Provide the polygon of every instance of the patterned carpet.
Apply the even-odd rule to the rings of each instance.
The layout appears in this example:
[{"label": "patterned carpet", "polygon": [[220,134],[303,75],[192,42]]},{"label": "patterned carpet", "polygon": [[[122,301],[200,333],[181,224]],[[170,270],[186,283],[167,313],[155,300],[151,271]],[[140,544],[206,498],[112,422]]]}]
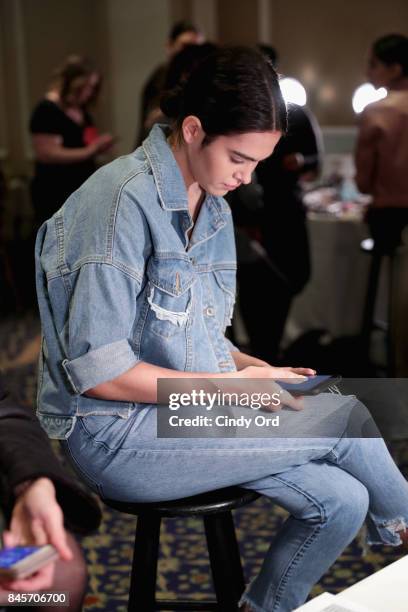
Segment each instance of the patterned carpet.
[{"label": "patterned carpet", "polygon": [[[85,610],[104,610],[108,612],[126,612],[126,606],[135,522],[134,518],[106,510],[100,534],[82,540],[89,565],[90,581]],[[201,519],[165,519],[161,534],[161,553],[158,576],[158,597],[171,598],[180,596],[202,600],[212,596],[208,558]],[[272,504],[265,498],[261,498],[252,504],[233,513],[247,581],[257,574],[265,554],[274,535],[285,517],[285,512]],[[336,593],[384,567],[402,556],[398,549],[383,546],[373,547],[362,558],[362,550],[355,540],[313,589],[310,598],[324,591]]]},{"label": "patterned carpet", "polygon": [[[126,606],[136,518],[105,509],[103,523],[98,533],[81,540],[89,567],[89,586],[84,611],[103,610],[107,612],[126,612]],[[166,598],[186,597],[201,600],[212,596],[212,589],[202,519],[165,519],[162,527],[158,585],[158,596]],[[23,403],[32,407],[34,402],[39,326],[37,318],[32,314],[19,318],[9,318],[0,322],[0,367],[7,369],[8,382]],[[247,581],[256,575],[273,536],[287,514],[264,497],[252,504],[234,512],[234,517]],[[358,537],[348,548],[313,589],[311,598],[323,591],[338,592],[403,556],[399,548],[381,546],[373,547],[363,553]],[[408,478],[408,446],[404,440],[390,444],[392,453],[404,473]]]}]

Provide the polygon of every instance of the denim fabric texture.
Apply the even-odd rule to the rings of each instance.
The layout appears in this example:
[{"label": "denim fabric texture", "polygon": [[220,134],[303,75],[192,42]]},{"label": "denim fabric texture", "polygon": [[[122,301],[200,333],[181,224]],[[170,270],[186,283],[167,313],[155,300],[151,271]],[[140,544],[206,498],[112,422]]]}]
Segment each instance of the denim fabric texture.
[{"label": "denim fabric texture", "polygon": [[[401,541],[398,532],[408,526],[408,484],[397,468],[382,438],[348,438],[346,428],[343,432],[337,423],[339,437],[238,439],[220,438],[170,439],[156,437],[156,413],[161,406],[148,406],[126,420],[111,416],[97,416],[79,417],[72,435],[62,444],[79,475],[103,498],[143,502],[176,499],[227,486],[237,485],[258,491],[289,512],[290,516],[271,542],[259,573],[249,585],[242,599],[255,612],[291,612],[305,601],[311,589],[357,534],[366,520],[369,544],[399,545]],[[305,410],[312,409],[316,400],[326,404],[329,410],[342,404],[346,413],[356,409],[366,415],[366,408],[354,398],[322,393],[318,398],[308,398]]]},{"label": "denim fabric texture", "polygon": [[225,328],[230,324],[235,300],[236,257],[231,212],[223,198],[206,195],[190,241],[186,233],[193,225],[188,208],[187,193],[179,167],[167,142],[164,126],[155,126],[141,148],[101,168],[70,197],[59,211],[40,228],[36,244],[36,269],[37,289],[43,332],[38,395],[38,417],[51,438],[65,439],[71,434],[77,418],[89,414],[116,415],[126,419],[139,404],[91,399],[83,395],[86,390],[126,372],[141,360],[160,366],[182,371],[227,372],[235,369],[230,342],[225,339]]},{"label": "denim fabric texture", "polygon": [[[234,305],[236,261],[231,213],[224,199],[206,195],[190,239],[187,234],[192,225],[183,178],[166,139],[165,127],[156,126],[140,149],[98,170],[39,231],[36,246],[37,288],[43,329],[38,404],[38,416],[50,436],[58,438],[79,474],[101,497],[143,502],[174,499],[237,484],[257,491],[289,511],[289,517],[267,551],[262,568],[241,598],[256,612],[290,612],[303,603],[311,589],[358,532],[366,518],[370,543],[401,544],[399,532],[408,525],[408,484],[395,465],[381,437],[348,437],[347,414],[361,408],[361,424],[367,422],[367,411],[355,397],[328,394],[307,398],[304,411],[322,410],[328,417],[327,436],[304,438],[157,438],[157,405],[98,400],[86,396],[83,392],[132,368],[139,360],[176,370],[210,372],[235,371],[230,345],[224,336]],[[341,407],[344,419],[328,418]]]}]

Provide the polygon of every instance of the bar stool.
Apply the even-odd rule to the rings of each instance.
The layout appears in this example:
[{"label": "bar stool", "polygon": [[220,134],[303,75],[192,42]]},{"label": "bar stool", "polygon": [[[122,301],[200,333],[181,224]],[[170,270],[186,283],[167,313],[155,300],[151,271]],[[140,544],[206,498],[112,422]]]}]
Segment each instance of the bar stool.
[{"label": "bar stool", "polygon": [[[216,610],[224,612],[237,612],[239,600],[245,588],[244,578],[232,515],[231,511],[252,502],[260,496],[257,492],[237,487],[229,487],[177,500],[149,503],[135,503],[104,499],[104,503],[109,507],[138,517],[135,539],[128,607],[128,612],[153,612],[157,610],[191,611]],[[216,601],[156,600],[156,583],[159,548],[161,517],[191,517],[202,516],[204,524]]]}]

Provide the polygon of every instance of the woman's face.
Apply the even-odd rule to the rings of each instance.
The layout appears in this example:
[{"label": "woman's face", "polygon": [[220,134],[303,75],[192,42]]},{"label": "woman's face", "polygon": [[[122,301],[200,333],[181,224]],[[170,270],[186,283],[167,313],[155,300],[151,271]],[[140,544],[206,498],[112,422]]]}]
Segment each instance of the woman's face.
[{"label": "woman's face", "polygon": [[81,100],[82,92],[87,83],[87,76],[80,76],[73,79],[70,84],[69,89],[65,97],[66,104],[74,106],[81,106]]},{"label": "woman's face", "polygon": [[90,75],[84,84],[82,89],[80,93],[80,97],[79,101],[81,105],[86,105],[92,102],[94,102],[99,92],[101,82],[101,78],[99,73],[95,72],[90,74]]},{"label": "woman's face", "polygon": [[218,136],[208,144],[203,144],[205,134],[200,126],[200,132],[192,142],[187,142],[187,154],[190,172],[193,178],[200,186],[206,192],[216,196],[222,196],[243,184],[249,184],[253,173],[258,163],[271,155],[281,136],[281,131],[254,132],[225,136]]}]

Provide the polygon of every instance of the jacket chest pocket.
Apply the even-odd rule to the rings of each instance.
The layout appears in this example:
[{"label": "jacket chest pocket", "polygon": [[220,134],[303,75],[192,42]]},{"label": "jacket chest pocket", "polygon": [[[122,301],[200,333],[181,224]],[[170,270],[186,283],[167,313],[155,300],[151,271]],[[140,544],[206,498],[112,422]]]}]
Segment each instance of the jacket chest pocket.
[{"label": "jacket chest pocket", "polygon": [[215,278],[214,289],[217,305],[220,310],[222,330],[225,331],[226,327],[231,326],[235,301],[236,287],[236,269],[221,269],[213,272],[214,278]]},{"label": "jacket chest pocket", "polygon": [[173,258],[160,258],[153,256],[149,261],[147,268],[147,274],[149,281],[147,287],[148,314],[146,324],[148,330],[163,338],[170,338],[184,331],[191,316],[192,308],[192,286],[195,280],[195,276],[190,262],[183,259]]}]

